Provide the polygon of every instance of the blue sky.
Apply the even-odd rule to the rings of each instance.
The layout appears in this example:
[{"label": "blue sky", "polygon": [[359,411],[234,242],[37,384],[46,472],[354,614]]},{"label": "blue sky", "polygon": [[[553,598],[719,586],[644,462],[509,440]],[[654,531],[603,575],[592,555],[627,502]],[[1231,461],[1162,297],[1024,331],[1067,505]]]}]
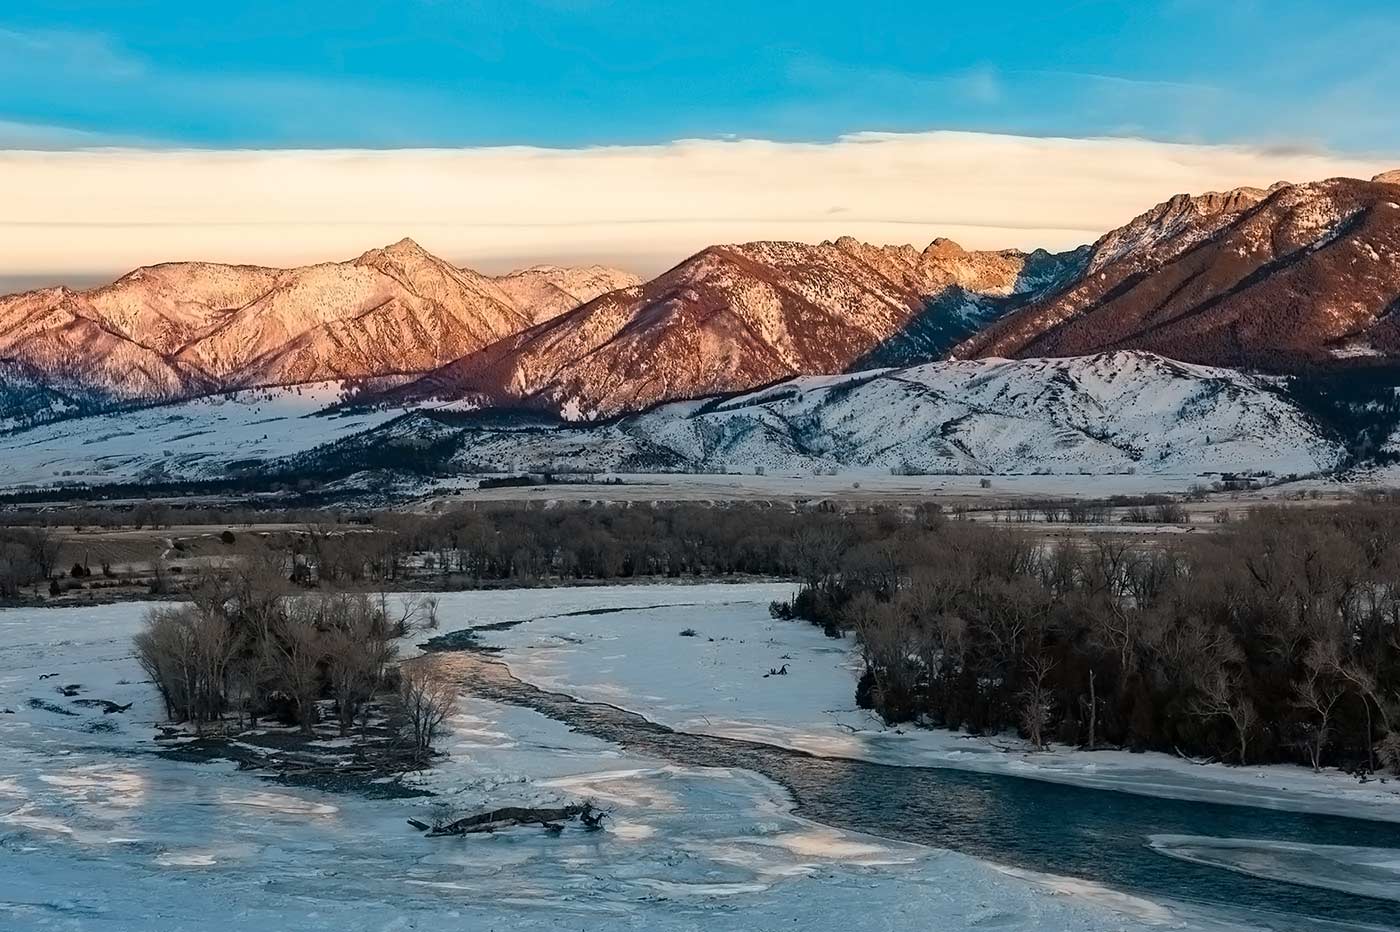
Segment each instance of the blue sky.
[{"label": "blue sky", "polygon": [[98,143],[211,147],[352,147],[635,144],[694,137],[824,141],[851,132],[950,129],[1062,136],[1133,136],[1185,142],[1234,142],[1358,153],[1400,152],[1400,9],[1393,1],[1239,0],[1148,2],[851,3],[818,1],[607,2],[603,0],[294,0],[212,3],[195,0],[46,0],[0,6],[0,147],[60,147]]}]

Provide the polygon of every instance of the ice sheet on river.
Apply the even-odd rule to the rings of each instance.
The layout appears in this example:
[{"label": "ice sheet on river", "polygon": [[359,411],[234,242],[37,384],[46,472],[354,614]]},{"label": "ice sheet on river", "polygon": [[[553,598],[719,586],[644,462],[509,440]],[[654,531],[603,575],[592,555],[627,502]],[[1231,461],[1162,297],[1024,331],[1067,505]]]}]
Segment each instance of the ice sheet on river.
[{"label": "ice sheet on river", "polygon": [[1153,835],[1148,842],[1151,849],[1167,856],[1259,877],[1400,902],[1400,849],[1393,849],[1322,845],[1251,839],[1180,835]]}]

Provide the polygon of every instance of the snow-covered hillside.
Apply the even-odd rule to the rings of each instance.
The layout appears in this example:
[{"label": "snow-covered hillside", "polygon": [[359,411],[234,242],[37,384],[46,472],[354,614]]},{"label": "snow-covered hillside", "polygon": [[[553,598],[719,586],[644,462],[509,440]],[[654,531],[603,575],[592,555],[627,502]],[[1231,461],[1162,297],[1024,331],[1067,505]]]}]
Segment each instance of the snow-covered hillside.
[{"label": "snow-covered hillside", "polygon": [[1324,470],[1336,464],[1338,452],[1296,408],[1266,384],[1232,370],[1185,365],[1146,353],[1123,352],[1068,359],[992,360],[941,363],[837,377],[800,378],[754,393],[703,407],[684,417],[664,408],[632,420],[625,429],[681,453],[688,461],[714,466],[763,465],[773,469],[862,468],[932,472],[1162,472],[1179,473],[1254,470],[1286,474]]},{"label": "snow-covered hillside", "polygon": [[288,456],[379,425],[394,416],[395,412],[360,412],[347,416],[310,416],[340,399],[342,383],[326,382],[281,388],[248,390],[143,409],[64,420],[0,437],[0,487],[39,485],[220,478],[240,466],[252,468],[250,461],[264,461]]},{"label": "snow-covered hillside", "polygon": [[[810,474],[818,472],[1027,473],[1156,473],[1177,475],[1216,472],[1266,471],[1281,475],[1322,471],[1336,466],[1341,452],[1307,417],[1267,383],[1234,371],[1181,364],[1145,353],[1125,352],[1070,359],[998,360],[940,363],[835,376],[797,378],[736,398],[675,403],[598,427],[518,430],[470,429],[457,457],[458,464],[483,469],[576,469],[626,471],[691,469]],[[400,423],[394,430],[415,433],[426,426]]]},{"label": "snow-covered hillside", "polygon": [[112,399],[106,393],[81,384],[63,383],[46,378],[21,363],[0,360],[0,433],[24,428],[89,411],[99,410],[112,404]]},{"label": "snow-covered hillside", "polygon": [[1310,419],[1267,382],[1230,370],[1181,364],[1145,353],[1123,352],[1071,359],[977,360],[793,379],[738,397],[677,402],[605,424],[573,425],[487,413],[466,422],[433,407],[326,414],[339,395],[339,383],[242,392],[118,414],[64,421],[0,437],[0,485],[214,478],[275,466],[281,471],[323,476],[385,461],[408,465],[431,449],[435,467],[464,472],[558,471],[631,472],[734,471],[797,475],[824,473],[1127,474],[1191,475],[1226,472],[1314,473],[1336,467],[1342,452]]}]

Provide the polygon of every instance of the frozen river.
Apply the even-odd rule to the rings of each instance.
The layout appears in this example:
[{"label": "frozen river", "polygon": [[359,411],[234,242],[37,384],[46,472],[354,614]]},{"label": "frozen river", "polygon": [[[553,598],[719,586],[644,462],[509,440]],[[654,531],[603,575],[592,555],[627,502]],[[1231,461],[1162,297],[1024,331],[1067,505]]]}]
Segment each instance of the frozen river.
[{"label": "frozen river", "polygon": [[[0,929],[516,929],[938,929],[1097,930],[1264,928],[1393,927],[1398,905],[1384,899],[1400,860],[1400,826],[1308,812],[1220,805],[1072,786],[1058,764],[1027,781],[988,771],[991,754],[937,767],[890,766],[915,736],[866,733],[850,708],[849,646],[827,641],[807,626],[771,622],[765,603],[783,592],[775,586],[657,586],[454,594],[443,599],[444,630],[524,622],[482,633],[522,679],[571,694],[546,704],[523,684],[493,693],[485,677],[471,676],[440,765],[413,781],[433,797],[387,800],[282,787],[226,764],[182,764],[153,754],[159,708],[129,652],[144,606],[0,612]],[[490,804],[542,803],[591,798],[614,812],[607,832],[514,832],[487,838],[425,839],[403,821]],[[53,682],[83,684],[83,695],[136,705],[122,716],[74,706],[55,692]],[[607,701],[710,736],[682,735],[571,697]],[[785,654],[793,675],[766,680],[758,673]],[[1351,799],[1360,811],[1390,805],[1384,796]],[[1227,780],[1192,790],[1246,795]],[[825,760],[776,747],[778,743],[833,753]],[[701,630],[698,638],[677,638],[681,624]],[[761,737],[767,745],[725,739]]]},{"label": "frozen river", "polygon": [[1400,929],[1400,824],[1147,796],[958,769],[897,766],[826,757],[740,740],[677,732],[605,704],[586,704],[499,676],[500,665],[459,657],[460,675],[474,694],[539,710],[583,733],[690,767],[719,767],[760,772],[792,791],[802,814],[826,825],[953,850],[1029,872],[1082,879],[1155,900],[1190,904],[1248,919],[1264,928],[1304,932],[1331,922]]}]

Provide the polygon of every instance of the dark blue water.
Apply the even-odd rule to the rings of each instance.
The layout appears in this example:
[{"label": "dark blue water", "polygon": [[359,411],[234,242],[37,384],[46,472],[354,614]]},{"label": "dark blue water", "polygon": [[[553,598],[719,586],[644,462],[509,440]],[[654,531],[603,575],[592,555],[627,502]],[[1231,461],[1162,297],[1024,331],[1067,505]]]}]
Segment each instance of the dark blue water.
[{"label": "dark blue water", "polygon": [[1400,860],[1400,825],[1330,816],[1158,798],[943,768],[897,767],[843,759],[824,758],[760,744],[676,732],[614,707],[580,701],[519,682],[501,665],[474,654],[451,654],[440,658],[460,671],[470,692],[484,698],[530,707],[585,733],[643,753],[690,766],[739,767],[760,773],[790,789],[803,815],[832,826],[949,849],[1026,870],[1085,879],[1153,899],[1198,904],[1248,916],[1267,928],[1313,932],[1331,921],[1400,930],[1400,903],[1246,875],[1217,867],[1169,858],[1147,847],[1149,836],[1171,834],[1395,849]]}]

